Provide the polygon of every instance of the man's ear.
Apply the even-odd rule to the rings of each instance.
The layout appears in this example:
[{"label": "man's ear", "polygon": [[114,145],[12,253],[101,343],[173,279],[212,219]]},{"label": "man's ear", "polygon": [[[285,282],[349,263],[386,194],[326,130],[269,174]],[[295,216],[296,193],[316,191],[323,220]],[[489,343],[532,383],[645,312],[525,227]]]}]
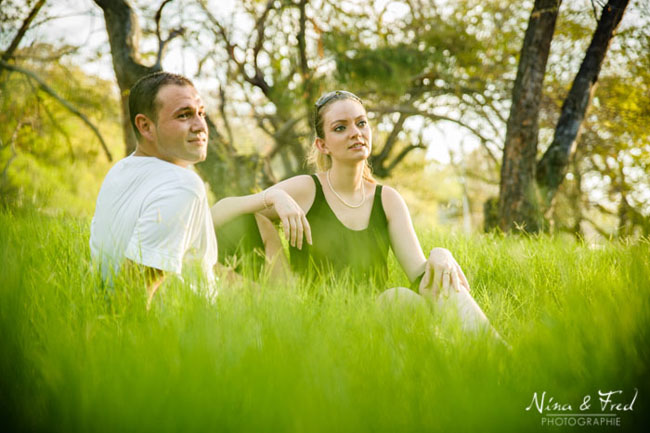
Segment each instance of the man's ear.
[{"label": "man's ear", "polygon": [[329,154],[329,151],[323,139],[319,137],[315,137],[314,144],[319,151],[324,154]]},{"label": "man's ear", "polygon": [[154,122],[145,115],[140,113],[135,116],[135,124],[140,134],[146,139],[150,141],[154,141]]}]

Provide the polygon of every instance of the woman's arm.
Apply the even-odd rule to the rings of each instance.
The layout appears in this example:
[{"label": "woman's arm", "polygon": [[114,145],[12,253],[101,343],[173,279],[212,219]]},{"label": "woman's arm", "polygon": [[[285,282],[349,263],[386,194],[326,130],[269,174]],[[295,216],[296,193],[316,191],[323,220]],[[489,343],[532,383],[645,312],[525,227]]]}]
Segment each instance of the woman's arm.
[{"label": "woman's arm", "polygon": [[413,281],[425,272],[425,267],[426,259],[423,253],[418,239],[414,230],[411,218],[407,207],[401,195],[394,189],[388,186],[384,186],[382,190],[382,203],[388,222],[389,235],[392,248],[398,261],[410,280]]},{"label": "woman's arm", "polygon": [[308,243],[311,243],[311,235],[310,228],[305,216],[312,204],[315,196],[315,187],[312,179],[307,175],[293,177],[268,188],[262,192],[245,196],[233,197],[227,197],[219,201],[211,208],[211,212],[214,225],[218,227],[243,214],[260,212],[272,219],[280,219],[286,236],[292,246],[302,247],[303,234]]},{"label": "woman's arm", "polygon": [[411,282],[423,274],[420,289],[432,286],[434,293],[441,289],[445,290],[452,286],[457,290],[461,285],[469,289],[466,279],[461,269],[449,251],[443,248],[435,248],[430,252],[428,260],[424,255],[414,230],[412,222],[407,206],[400,194],[393,188],[384,185],[382,192],[382,203],[388,220],[389,234],[392,248],[398,261]]}]

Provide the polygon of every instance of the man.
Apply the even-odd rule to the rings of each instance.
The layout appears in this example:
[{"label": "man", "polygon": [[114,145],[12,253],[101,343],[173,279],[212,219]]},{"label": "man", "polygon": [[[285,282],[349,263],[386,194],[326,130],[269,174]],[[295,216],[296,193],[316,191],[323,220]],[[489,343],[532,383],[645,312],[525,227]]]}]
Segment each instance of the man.
[{"label": "man", "polygon": [[90,246],[93,259],[99,263],[104,281],[111,283],[114,276],[124,267],[139,269],[147,278],[147,307],[167,272],[179,274],[188,261],[198,266],[210,282],[214,282],[213,267],[217,260],[217,244],[204,184],[196,173],[189,168],[192,164],[205,160],[207,151],[208,131],[203,103],[193,84],[186,78],[172,73],[160,72],[141,78],[131,89],[129,97],[130,119],[138,141],[135,152],[118,162],[108,173],[100,190],[91,227]]}]

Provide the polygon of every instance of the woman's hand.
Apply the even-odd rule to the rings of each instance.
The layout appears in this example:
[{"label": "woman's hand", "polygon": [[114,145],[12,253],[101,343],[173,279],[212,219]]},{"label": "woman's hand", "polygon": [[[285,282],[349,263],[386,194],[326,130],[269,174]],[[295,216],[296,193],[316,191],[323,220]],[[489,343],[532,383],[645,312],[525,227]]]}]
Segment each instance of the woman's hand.
[{"label": "woman's hand", "polygon": [[461,268],[458,264],[449,250],[442,248],[434,248],[431,252],[428,259],[425,264],[425,271],[419,287],[420,293],[427,292],[431,293],[434,299],[438,297],[440,293],[448,293],[452,289],[458,292],[463,289],[468,291],[470,290],[468,282]]},{"label": "woman's hand", "polygon": [[288,193],[281,189],[277,188],[270,188],[264,192],[265,196],[265,202],[273,206],[282,224],[284,233],[291,246],[301,249],[303,244],[303,236],[309,244],[312,244],[311,230],[304,211]]}]

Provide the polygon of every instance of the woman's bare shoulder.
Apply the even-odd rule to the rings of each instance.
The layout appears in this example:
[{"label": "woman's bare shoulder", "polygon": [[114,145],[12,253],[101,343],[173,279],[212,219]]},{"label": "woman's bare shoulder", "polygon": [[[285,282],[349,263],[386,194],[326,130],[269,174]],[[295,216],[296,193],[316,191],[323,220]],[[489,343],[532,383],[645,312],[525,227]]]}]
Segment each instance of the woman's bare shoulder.
[{"label": "woman's bare shoulder", "polygon": [[392,205],[397,204],[404,201],[402,197],[398,191],[394,188],[388,185],[382,185],[382,192],[381,190],[382,198],[382,202],[386,205]]},{"label": "woman's bare shoulder", "polygon": [[400,194],[396,189],[392,187],[387,185],[383,185],[381,193],[382,204],[386,215],[389,220],[396,216],[403,214],[404,210],[408,211],[404,200]]},{"label": "woman's bare shoulder", "polygon": [[314,200],[316,188],[314,179],[309,175],[298,175],[281,181],[272,188],[280,188],[289,194],[306,212],[311,206]]},{"label": "woman's bare shoulder", "polygon": [[300,192],[307,192],[314,191],[315,189],[314,179],[309,175],[298,175],[284,180],[276,184],[275,187],[278,187],[290,193],[293,192],[299,193]]}]

